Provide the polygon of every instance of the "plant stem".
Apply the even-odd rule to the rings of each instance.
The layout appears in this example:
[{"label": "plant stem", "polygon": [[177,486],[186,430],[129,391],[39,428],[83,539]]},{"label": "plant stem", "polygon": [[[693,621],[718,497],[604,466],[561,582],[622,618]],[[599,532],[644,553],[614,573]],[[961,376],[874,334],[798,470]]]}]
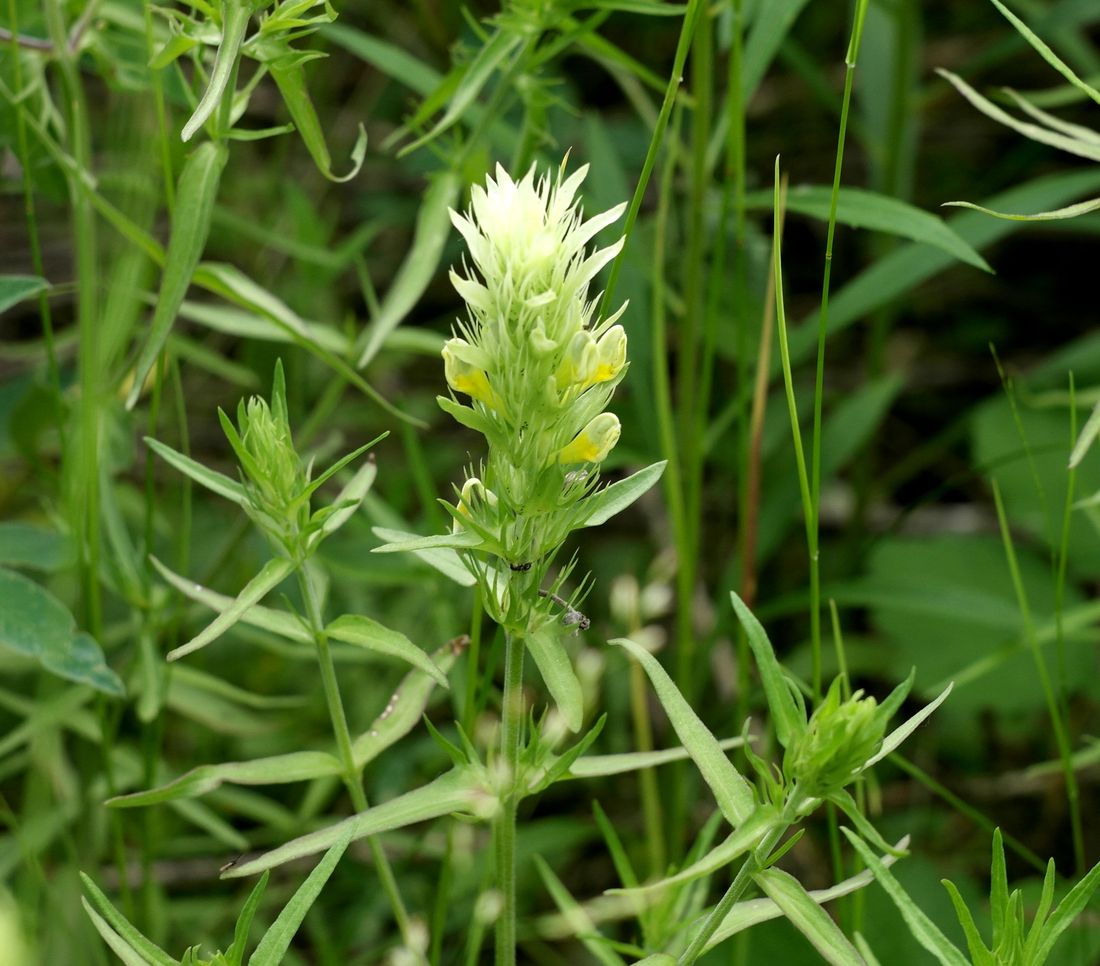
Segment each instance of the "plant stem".
[{"label": "plant stem", "polygon": [[502,900],[496,931],[496,966],[513,966],[516,962],[516,817],[519,794],[517,777],[523,716],[522,678],[524,651],[523,639],[505,628],[505,663],[501,734],[501,760],[507,771],[506,785],[493,826],[497,879],[496,885]]},{"label": "plant stem", "polygon": [[783,822],[765,835],[758,847],[746,857],[729,888],[708,916],[688,947],[677,961],[678,966],[691,966],[703,953],[707,944],[740,897],[744,894],[754,875],[762,869],[769,854],[785,833],[789,826],[788,822]]},{"label": "plant stem", "polygon": [[[309,624],[314,637],[325,698],[336,741],[339,758],[344,769],[343,780],[357,812],[364,812],[370,807],[362,785],[361,769],[355,763],[351,738],[344,710],[335,669],[316,591],[305,564],[298,568],[298,578]],[[369,845],[375,867],[387,896],[404,943],[410,950],[415,949],[412,939],[408,914],[401,897],[394,873],[377,838],[371,835]]]}]

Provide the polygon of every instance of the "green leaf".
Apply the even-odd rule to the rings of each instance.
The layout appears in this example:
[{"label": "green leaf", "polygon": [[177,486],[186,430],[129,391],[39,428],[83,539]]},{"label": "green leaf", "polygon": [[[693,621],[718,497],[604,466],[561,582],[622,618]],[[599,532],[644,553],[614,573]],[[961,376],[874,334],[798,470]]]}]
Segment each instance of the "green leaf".
[{"label": "green leaf", "polygon": [[234,940],[226,954],[227,966],[242,966],[251,926],[270,878],[270,873],[264,873],[251,891],[239,916],[234,931]]},{"label": "green leaf", "polygon": [[325,628],[325,634],[330,638],[400,659],[412,665],[430,676],[442,687],[449,688],[449,683],[446,677],[426,653],[410,641],[404,634],[389,628],[366,616],[348,614],[337,618]]},{"label": "green leaf", "polygon": [[364,332],[358,362],[359,368],[367,367],[392,332],[409,313],[423,294],[438,269],[444,245],[450,232],[450,210],[456,202],[461,182],[457,174],[447,171],[437,176],[425,193],[417,217],[412,245],[388,290],[377,315]]},{"label": "green leaf", "polygon": [[638,661],[646,672],[682,744],[698,767],[704,779],[710,787],[724,816],[735,828],[752,816],[756,806],[753,790],[726,756],[717,740],[698,717],[656,658],[637,643],[625,638],[608,641],[613,645],[623,647]]},{"label": "green leaf", "polygon": [[[630,772],[690,758],[688,751],[681,747],[654,751],[584,756],[573,763],[569,769],[569,777],[579,778],[606,777]],[[719,747],[724,750],[740,747],[745,743],[740,737],[720,740]]]},{"label": "green leaf", "polygon": [[[130,923],[99,888],[91,878],[81,871],[79,875],[85,891],[92,902],[84,901],[85,909],[94,916],[97,912],[110,928],[118,933],[125,943],[141,956],[137,961],[143,964],[151,963],[155,966],[178,966],[177,961],[148,939]],[[100,928],[101,935],[108,939]]]},{"label": "green leaf", "polygon": [[525,637],[525,643],[550,693],[570,730],[575,733],[579,731],[583,722],[584,703],[582,690],[570,657],[554,628],[542,627]]},{"label": "green leaf", "polygon": [[423,422],[403,412],[387,400],[341,357],[316,336],[318,324],[306,322],[284,302],[234,266],[221,263],[202,263],[195,273],[196,283],[240,306],[257,313],[287,332],[293,341],[320,359],[388,413],[418,427],[425,427]]},{"label": "green leaf", "polygon": [[9,275],[2,275],[0,279],[0,314],[17,304],[49,289],[50,285],[46,279],[35,276]]},{"label": "green leaf", "polygon": [[372,458],[360,468],[343,488],[326,510],[320,530],[311,536],[307,547],[312,550],[319,542],[338,530],[357,512],[370,489],[377,475],[377,464]]},{"label": "green leaf", "polygon": [[1035,962],[1044,963],[1049,957],[1057,940],[1085,908],[1094,892],[1100,887],[1100,863],[1096,863],[1073,887],[1058,906],[1043,928],[1035,955]]},{"label": "green leaf", "polygon": [[[412,551],[416,557],[462,586],[470,587],[475,585],[476,579],[453,549],[439,547]],[[417,535],[402,531],[381,527],[373,527],[373,533],[390,544],[398,544],[419,539]]]},{"label": "green leaf", "polygon": [[990,951],[986,948],[970,911],[954,883],[945,879],[941,881],[949,895],[956,912],[956,916],[962,928],[967,941],[968,948],[973,966],[997,966],[996,960]]},{"label": "green leaf", "polygon": [[1100,146],[1080,138],[1053,131],[1038,125],[1022,121],[1010,114],[981,94],[960,77],[939,67],[936,72],[949,81],[976,109],[1001,124],[1033,140],[1059,149],[1073,155],[1100,162]]},{"label": "green leaf", "polygon": [[[96,930],[111,949],[121,960],[125,966],[150,966],[150,961],[140,955],[113,930],[91,906],[83,896],[81,901]],[[178,966],[175,960],[169,960],[170,966]]]},{"label": "green leaf", "polygon": [[414,824],[451,813],[467,811],[476,804],[492,807],[492,797],[469,769],[453,769],[428,784],[325,828],[298,838],[258,857],[235,866],[225,872],[222,878],[233,878],[251,875],[324,850],[347,837],[349,841]]},{"label": "green leaf", "polygon": [[779,824],[779,814],[773,806],[762,806],[755,811],[751,817],[721,843],[712,849],[702,858],[673,875],[632,888],[608,889],[607,894],[632,895],[643,895],[658,891],[664,891],[672,887],[685,884],[713,873],[755,847],[767,832]]},{"label": "green leaf", "polygon": [[875,878],[888,894],[904,918],[914,938],[944,966],[968,966],[967,960],[920,908],[912,900],[897,880],[874,852],[856,835],[842,826],[842,831],[873,873]]},{"label": "green leaf", "polygon": [[[780,917],[784,912],[769,898],[739,902],[724,919],[712,938],[707,944],[707,950],[712,949],[736,933],[762,922]],[[870,884],[874,879],[870,871],[865,870],[826,889],[809,891],[809,895],[814,902],[820,904],[848,895]],[[883,861],[883,865],[890,866],[897,860],[893,857],[887,856]],[[896,849],[904,849],[908,843],[908,836],[897,844]]]},{"label": "green leaf", "polygon": [[1100,209],[1100,199],[1093,199],[1049,211],[1032,214],[1018,214],[998,211],[965,201],[953,201],[943,203],[947,206],[968,208],[1004,220],[1022,222],[1038,222],[1069,219]]},{"label": "green leaf", "polygon": [[296,59],[281,59],[269,63],[268,67],[301,137],[317,167],[326,178],[337,183],[347,182],[354,178],[362,167],[367,147],[367,134],[363,125],[359,125],[357,140],[351,152],[352,168],[346,175],[337,176],[332,169],[332,161],[321,124],[307,89],[302,64]]},{"label": "green leaf", "polygon": [[211,469],[151,437],[144,437],[146,445],[170,465],[207,489],[243,507],[248,507],[250,503],[243,485],[229,477]]},{"label": "green leaf", "polygon": [[742,67],[742,92],[746,102],[750,99],[764,77],[768,68],[782,45],[783,41],[809,0],[769,0],[767,7],[758,7],[758,13],[745,40]]},{"label": "green leaf", "polygon": [[223,611],[201,632],[189,641],[168,653],[167,657],[168,661],[175,661],[205,646],[223,634],[241,619],[246,612],[294,571],[296,565],[289,558],[277,557],[266,563],[259,573],[250,581],[237,597],[232,606]]},{"label": "green leaf", "polygon": [[[933,246],[959,260],[988,272],[993,271],[985,259],[941,218],[901,200],[858,188],[842,187],[838,198],[837,221],[855,228],[865,228],[898,236]],[[788,189],[787,210],[827,221],[830,215],[832,189],[828,186],[800,185]],[[771,210],[773,198],[771,190],[748,194],[745,205],[758,210]]]},{"label": "green leaf", "polygon": [[330,848],[280,913],[264,935],[248,962],[248,966],[279,966],[302,922],[345,852],[351,840],[350,834],[346,834]]},{"label": "green leaf", "polygon": [[0,564],[26,567],[48,572],[53,572],[71,565],[76,556],[71,541],[55,530],[32,524],[14,521],[0,522]]},{"label": "green leaf", "polygon": [[533,858],[535,865],[544,885],[556,904],[564,920],[570,927],[594,959],[605,966],[625,966],[625,961],[607,945],[607,941],[600,933],[591,917],[565,886],[541,856],[536,854]]},{"label": "green leaf", "polygon": [[736,593],[730,592],[733,606],[744,629],[758,666],[778,740],[785,749],[807,729],[805,711],[796,705],[790,682],[775,655],[764,628]]},{"label": "green leaf", "polygon": [[230,81],[235,75],[235,70],[251,13],[251,4],[243,0],[223,0],[221,7],[223,13],[222,34],[208,85],[194,112],[182,129],[181,138],[186,143],[198,131],[222,101]]},{"label": "green leaf", "polygon": [[132,409],[140,397],[145,381],[166,341],[206,244],[221,176],[228,157],[228,150],[223,144],[204,142],[186,161],[179,177],[172,227],[162,275],[161,286],[148,337],[135,365],[132,384],[126,402],[127,409]]},{"label": "green leaf", "polygon": [[[358,768],[362,768],[368,763],[407,734],[421,721],[435,685],[434,677],[418,670],[411,670],[401,681],[381,714],[375,719],[370,728],[356,739],[353,745],[353,756]],[[470,640],[463,635],[447,643],[432,655],[433,662],[445,673],[451,669]]]},{"label": "green leaf", "polygon": [[795,878],[780,869],[772,868],[755,874],[754,878],[758,885],[779,907],[787,918],[813,945],[825,960],[835,966],[866,966],[863,958],[832,919]]},{"label": "green leaf", "polygon": [[583,501],[581,508],[585,514],[582,525],[588,527],[601,525],[609,519],[630,506],[654,485],[663,474],[668,461],[659,461],[624,479],[611,484],[597,491]]},{"label": "green leaf", "polygon": [[[298,618],[291,614],[254,604],[239,617],[241,622],[299,643],[313,645],[313,636]],[[189,598],[203,604],[218,613],[224,613],[236,604],[235,598],[218,593],[172,572],[155,557],[150,557],[150,561],[161,576],[174,587]]]},{"label": "green leaf", "polygon": [[1080,463],[1100,433],[1100,401],[1095,406],[1080,433],[1072,451],[1068,465],[1070,469],[1076,468]]},{"label": "green leaf", "polygon": [[425,64],[400,47],[369,35],[353,27],[339,23],[324,25],[319,31],[321,35],[420,95],[425,96],[438,84],[441,75],[433,68]]},{"label": "green leaf", "polygon": [[1034,49],[1072,85],[1084,93],[1093,100],[1100,104],[1100,92],[1077,76],[1071,68],[1061,60],[1047,44],[1040,38],[1018,17],[999,0],[990,0],[994,5]]},{"label": "green leaf", "polygon": [[904,723],[886,736],[880,749],[864,766],[864,770],[871,767],[894,751],[946,700],[953,688],[953,684],[949,684],[934,700],[915,714]]},{"label": "green leaf", "polygon": [[[470,105],[476,100],[482,89],[499,65],[523,43],[523,38],[515,32],[500,28],[479,51],[472,62],[465,69],[442,117],[426,134],[402,149],[401,154],[406,154],[422,146],[442,133],[460,119]],[[448,84],[448,78],[444,78],[441,84]]]},{"label": "green leaf", "polygon": [[457,533],[448,533],[421,537],[411,535],[402,539],[394,541],[372,549],[373,553],[415,552],[440,548],[461,549],[471,549],[481,547],[485,541],[479,534],[469,531],[461,531]]},{"label": "green leaf", "polygon": [[152,789],[113,797],[105,804],[115,808],[144,807],[184,799],[201,797],[227,783],[244,786],[285,784],[341,774],[342,765],[333,755],[314,751],[300,751],[245,761],[199,766],[166,784]]},{"label": "green leaf", "polygon": [[0,600],[5,604],[0,609],[0,645],[39,662],[45,669],[68,680],[87,685],[101,692],[120,697],[126,695],[121,679],[107,666],[100,645],[87,633],[78,631],[74,617],[58,599],[30,579],[18,573],[0,568]]}]

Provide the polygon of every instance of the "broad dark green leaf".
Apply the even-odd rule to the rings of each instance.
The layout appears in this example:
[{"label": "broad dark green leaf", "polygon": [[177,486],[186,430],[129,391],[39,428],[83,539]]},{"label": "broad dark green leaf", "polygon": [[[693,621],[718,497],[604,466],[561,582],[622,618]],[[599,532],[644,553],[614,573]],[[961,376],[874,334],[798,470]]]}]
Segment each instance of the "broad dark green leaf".
[{"label": "broad dark green leaf", "polygon": [[74,617],[58,599],[30,579],[18,573],[0,568],[0,645],[39,662],[44,668],[68,680],[87,685],[105,693],[121,697],[125,692],[122,682],[106,664],[101,648],[91,636],[78,630]]},{"label": "broad dark green leaf", "polygon": [[17,304],[28,299],[49,288],[49,282],[45,279],[36,276],[4,275],[0,277],[0,314]]}]

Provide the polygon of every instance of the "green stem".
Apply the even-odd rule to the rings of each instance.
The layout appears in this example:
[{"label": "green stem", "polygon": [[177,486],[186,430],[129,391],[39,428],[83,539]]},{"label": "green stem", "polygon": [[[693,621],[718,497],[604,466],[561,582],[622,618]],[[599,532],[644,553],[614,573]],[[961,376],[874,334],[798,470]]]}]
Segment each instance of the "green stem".
[{"label": "green stem", "polygon": [[524,652],[523,639],[505,628],[505,663],[501,734],[501,761],[506,769],[507,781],[493,826],[497,879],[496,886],[502,901],[496,929],[496,966],[516,966],[516,818],[519,793],[517,778],[523,718],[522,676]]},{"label": "green stem", "polygon": [[[306,614],[315,643],[325,699],[336,740],[338,754],[344,770],[342,777],[357,812],[367,811],[369,805],[362,783],[362,772],[355,762],[351,737],[344,710],[333,660],[315,587],[305,565],[298,569],[298,580],[306,610]],[[393,871],[376,836],[370,836],[369,845],[375,867],[387,896],[404,943],[411,950],[417,948],[413,944],[408,913],[404,905]]]},{"label": "green stem", "polygon": [[796,787],[785,805],[781,821],[765,835],[758,846],[746,857],[729,888],[708,916],[688,947],[677,961],[677,966],[691,966],[704,952],[707,944],[748,886],[755,874],[765,868],[770,854],[793,822],[802,801],[802,796]]},{"label": "green stem", "polygon": [[821,698],[821,619],[819,521],[821,482],[821,439],[825,344],[828,326],[828,309],[838,202],[850,105],[856,65],[868,0],[857,0],[852,32],[846,58],[845,84],[837,142],[827,235],[825,261],[818,329],[811,459],[811,518],[808,528],[808,545],[810,568],[812,669],[812,688],[815,701]]}]

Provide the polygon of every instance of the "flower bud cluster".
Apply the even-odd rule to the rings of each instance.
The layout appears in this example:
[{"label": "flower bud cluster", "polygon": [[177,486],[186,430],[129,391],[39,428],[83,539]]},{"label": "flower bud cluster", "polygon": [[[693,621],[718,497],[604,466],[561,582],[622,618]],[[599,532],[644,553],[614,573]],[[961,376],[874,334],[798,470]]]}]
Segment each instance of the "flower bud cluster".
[{"label": "flower bud cluster", "polygon": [[820,799],[842,788],[853,780],[881,747],[887,723],[875,699],[858,691],[845,701],[841,697],[841,678],[836,678],[822,702],[812,715],[805,730],[788,749],[784,761],[784,770],[788,777],[795,780],[805,793]]},{"label": "flower bud cluster", "polygon": [[596,319],[596,300],[588,299],[588,286],[597,273],[621,250],[623,240],[589,253],[585,248],[597,233],[623,215],[624,204],[584,221],[575,198],[588,166],[565,178],[563,165],[556,176],[537,179],[534,167],[516,182],[501,168],[472,190],[470,210],[451,219],[468,244],[469,258],[462,273],[451,271],[451,281],[468,306],[468,316],[443,348],[445,374],[454,397],[439,400],[460,422],[484,433],[490,450],[481,476],[465,481],[455,517],[460,527],[469,519],[494,535],[498,552],[514,565],[530,562],[555,549],[577,523],[573,509],[595,483],[596,469],[619,441],[620,423],[606,408],[627,367],[627,336],[617,321],[625,305],[607,319]]}]

